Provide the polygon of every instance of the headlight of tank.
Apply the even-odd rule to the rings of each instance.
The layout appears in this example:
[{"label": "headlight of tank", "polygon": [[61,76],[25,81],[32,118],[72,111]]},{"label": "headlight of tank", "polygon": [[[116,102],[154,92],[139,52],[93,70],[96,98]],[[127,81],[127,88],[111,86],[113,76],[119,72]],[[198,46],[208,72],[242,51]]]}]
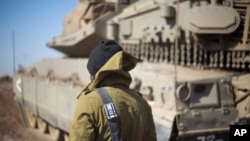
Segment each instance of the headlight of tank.
[{"label": "headlight of tank", "polygon": [[190,91],[187,85],[185,84],[181,84],[183,85],[178,86],[176,93],[177,98],[178,98],[183,101],[187,101],[190,97]]}]

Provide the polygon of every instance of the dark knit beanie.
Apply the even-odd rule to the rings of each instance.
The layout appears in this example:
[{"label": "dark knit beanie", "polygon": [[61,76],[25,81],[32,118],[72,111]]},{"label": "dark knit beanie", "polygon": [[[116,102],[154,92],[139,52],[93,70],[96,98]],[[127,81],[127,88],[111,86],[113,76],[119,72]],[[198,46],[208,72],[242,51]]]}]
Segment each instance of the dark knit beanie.
[{"label": "dark knit beanie", "polygon": [[96,72],[111,58],[114,54],[120,51],[122,51],[122,49],[119,44],[112,40],[104,40],[106,41],[101,41],[101,42],[97,47],[92,50],[89,56],[89,59],[87,64],[87,68],[89,72],[92,76],[95,76]]}]

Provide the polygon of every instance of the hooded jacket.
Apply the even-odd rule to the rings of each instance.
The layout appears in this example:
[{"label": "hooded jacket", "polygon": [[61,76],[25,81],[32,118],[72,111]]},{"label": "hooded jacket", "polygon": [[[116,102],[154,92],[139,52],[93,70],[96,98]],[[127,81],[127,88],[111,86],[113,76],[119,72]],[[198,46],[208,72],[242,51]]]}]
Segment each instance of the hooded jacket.
[{"label": "hooded jacket", "polygon": [[94,79],[81,93],[78,99],[75,113],[70,132],[69,139],[71,141],[111,141],[111,136],[108,122],[103,106],[103,102],[100,96],[95,89],[99,87],[104,87],[109,94],[112,100],[118,115],[118,122],[122,137],[123,141],[157,141],[156,136],[155,127],[152,114],[151,108],[148,104],[140,95],[129,89],[129,86],[131,82],[131,77],[128,71],[132,70],[135,66],[137,61],[134,57],[127,53],[122,51],[120,51],[113,55],[96,74]]}]

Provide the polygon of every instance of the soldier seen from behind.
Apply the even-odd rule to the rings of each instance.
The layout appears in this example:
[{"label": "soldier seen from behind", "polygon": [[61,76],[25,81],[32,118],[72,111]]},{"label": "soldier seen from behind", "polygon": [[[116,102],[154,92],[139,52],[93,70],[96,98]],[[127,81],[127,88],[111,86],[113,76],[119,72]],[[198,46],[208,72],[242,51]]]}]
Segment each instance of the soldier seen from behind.
[{"label": "soldier seen from behind", "polygon": [[156,133],[151,108],[145,100],[137,93],[129,88],[132,79],[129,71],[136,67],[137,59],[131,55],[123,51],[119,44],[111,40],[102,41],[90,54],[87,68],[91,76],[91,81],[87,87],[83,90],[78,98],[76,109],[70,132],[69,140],[72,141],[156,141]]}]

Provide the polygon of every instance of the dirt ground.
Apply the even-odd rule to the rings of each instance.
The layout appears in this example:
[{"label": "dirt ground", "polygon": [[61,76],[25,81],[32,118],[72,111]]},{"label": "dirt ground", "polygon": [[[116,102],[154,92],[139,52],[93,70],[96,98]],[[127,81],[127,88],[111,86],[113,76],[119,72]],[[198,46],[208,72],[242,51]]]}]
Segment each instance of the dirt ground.
[{"label": "dirt ground", "polygon": [[46,135],[42,134],[36,130],[35,129],[27,128],[25,126],[17,103],[14,99],[14,93],[12,87],[12,81],[10,77],[8,76],[0,76],[0,141],[51,141],[51,139]]}]

